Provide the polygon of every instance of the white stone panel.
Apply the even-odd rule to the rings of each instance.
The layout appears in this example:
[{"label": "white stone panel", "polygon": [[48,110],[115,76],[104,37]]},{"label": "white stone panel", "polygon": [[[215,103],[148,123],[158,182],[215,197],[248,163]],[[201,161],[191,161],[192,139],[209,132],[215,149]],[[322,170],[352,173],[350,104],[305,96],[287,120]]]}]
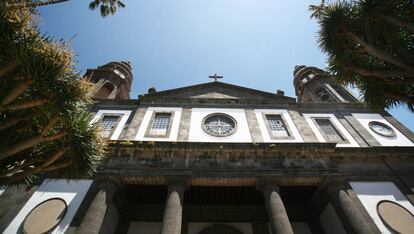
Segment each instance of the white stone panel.
[{"label": "white stone panel", "polygon": [[355,140],[335,116],[334,114],[303,114],[304,117],[311,128],[315,134],[319,142],[326,142],[326,141],[312,119],[312,118],[316,118],[320,117],[325,118],[329,118],[332,122],[336,126],[338,131],[340,131],[342,135],[346,138],[349,143],[347,143],[337,144],[336,147],[359,147],[358,143]]},{"label": "white stone panel", "polygon": [[131,221],[129,225],[127,234],[157,234],[161,233],[162,222],[145,222]]},{"label": "white stone panel", "polygon": [[[158,107],[148,107],[138,131],[137,136],[136,134],[135,140],[140,141],[176,141],[177,139],[180,121],[182,110],[182,108],[159,107]],[[151,120],[152,114],[153,116],[154,110],[155,112],[159,111],[174,112],[171,129],[170,133],[168,137],[145,137],[145,134]]]},{"label": "white stone panel", "polygon": [[[217,108],[213,109],[203,108],[193,108],[192,110],[189,137],[189,141],[194,142],[252,142],[251,136],[246,117],[245,111],[242,109],[225,109]],[[212,136],[206,133],[202,128],[202,122],[204,118],[208,115],[213,113],[223,113],[229,115],[234,118],[237,122],[237,129],[235,133],[229,136],[223,137],[218,137]]]},{"label": "white stone panel", "polygon": [[[287,110],[279,109],[255,109],[255,112],[258,123],[259,126],[264,140],[264,142],[303,142],[303,140],[301,136],[292,119]],[[286,120],[286,121],[285,125],[290,129],[294,138],[295,139],[272,139],[268,130],[265,121],[263,117],[263,114],[279,114],[283,116],[284,120]]]},{"label": "white stone panel", "polygon": [[112,110],[99,110],[95,116],[91,121],[90,124],[94,123],[100,119],[104,114],[118,114],[122,116],[121,119],[113,132],[110,138],[110,140],[118,140],[119,137],[132,111]]},{"label": "white stone panel", "polygon": [[[412,142],[399,131],[391,124],[379,114],[362,114],[354,113],[352,114],[368,132],[383,146],[414,146],[414,143]],[[376,133],[370,129],[369,124],[372,121],[377,121],[385,124],[392,128],[395,132],[396,136],[392,137],[388,137],[382,136]]]},{"label": "white stone panel", "polygon": [[379,216],[377,212],[377,204],[382,200],[387,200],[395,202],[406,208],[408,210],[414,215],[414,206],[410,202],[398,188],[394,183],[390,182],[349,182],[352,188],[363,205],[375,223],[382,233],[393,234],[384,224]]},{"label": "white stone panel", "polygon": [[59,224],[53,231],[52,234],[64,233],[69,226],[73,218],[86,194],[92,182],[91,180],[45,180],[27,202],[6,229],[4,233],[18,233],[19,228],[22,223],[31,210],[36,207],[39,203],[52,198],[60,198],[64,200],[68,206],[67,211],[63,219]]},{"label": "white stone panel", "polygon": [[346,234],[346,232],[336,212],[330,202],[324,209],[319,218],[320,221],[325,233]]},{"label": "white stone panel", "polygon": [[[215,223],[205,223],[199,222],[201,223],[189,223],[188,226],[188,234],[197,234],[204,229],[214,224]],[[251,223],[221,223],[219,224],[223,224],[231,226],[242,232],[244,234],[253,234]]]}]

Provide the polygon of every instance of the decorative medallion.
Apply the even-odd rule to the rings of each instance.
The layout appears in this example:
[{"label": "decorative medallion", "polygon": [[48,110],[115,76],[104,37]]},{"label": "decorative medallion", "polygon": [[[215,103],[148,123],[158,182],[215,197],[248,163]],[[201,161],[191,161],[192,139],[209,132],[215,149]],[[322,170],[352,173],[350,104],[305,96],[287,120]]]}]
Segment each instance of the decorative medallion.
[{"label": "decorative medallion", "polygon": [[377,212],[379,216],[385,225],[393,231],[397,233],[413,233],[414,221],[414,215],[408,210],[406,208],[395,202],[387,200],[381,200],[377,205]]},{"label": "decorative medallion", "polygon": [[205,117],[202,122],[202,127],[204,131],[210,135],[218,137],[224,137],[232,135],[237,129],[237,124],[236,120],[232,117],[226,114],[222,113],[214,113]]},{"label": "decorative medallion", "polygon": [[29,212],[24,221],[22,226],[22,230],[24,234],[32,234],[47,233],[54,229],[63,219],[66,213],[67,209],[67,204],[63,199],[59,198],[51,198],[39,204]]},{"label": "decorative medallion", "polygon": [[396,135],[395,131],[389,126],[381,122],[376,121],[372,121],[368,123],[371,130],[378,134],[382,136],[388,137],[392,137]]}]

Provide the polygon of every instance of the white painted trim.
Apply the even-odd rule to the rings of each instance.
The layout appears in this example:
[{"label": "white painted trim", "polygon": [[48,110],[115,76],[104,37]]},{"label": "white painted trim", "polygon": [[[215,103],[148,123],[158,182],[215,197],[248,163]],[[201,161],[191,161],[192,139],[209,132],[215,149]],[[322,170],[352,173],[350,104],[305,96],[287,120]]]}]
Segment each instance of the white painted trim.
[{"label": "white painted trim", "polygon": [[[397,129],[379,114],[356,113],[355,113],[351,113],[365,129],[383,146],[414,146],[414,143],[412,142],[406,137]],[[383,123],[390,127],[395,131],[396,135],[396,136],[392,137],[388,137],[382,136],[378,134],[371,130],[368,123],[372,121],[375,121]]]},{"label": "white painted trim", "polygon": [[[137,141],[177,141],[178,133],[180,122],[182,110],[182,108],[162,107],[148,107],[143,119],[136,136],[135,139]],[[158,112],[156,111],[174,112],[174,114],[172,122],[171,130],[168,138],[156,137],[145,137],[145,135],[146,131],[149,126],[153,112]]]},{"label": "white painted trim", "polygon": [[320,117],[325,118],[329,118],[334,124],[338,129],[336,130],[340,131],[343,136],[347,139],[349,143],[338,144],[335,146],[340,147],[359,147],[359,145],[358,144],[345,128],[335,116],[334,114],[303,114],[304,117],[315,134],[319,142],[326,142],[326,141],[321,133],[315,124],[312,120],[312,118],[316,118]]},{"label": "white painted trim", "polygon": [[[265,142],[303,142],[303,140],[290,115],[287,110],[281,109],[255,109],[256,119],[257,117],[259,128],[260,126],[261,133]],[[278,114],[282,115],[286,122],[287,127],[290,129],[294,139],[272,139],[268,130],[266,126],[265,120],[263,118],[263,114]]]},{"label": "white painted trim", "polygon": [[94,123],[99,120],[102,116],[102,115],[109,114],[117,114],[122,115],[121,119],[118,124],[111,136],[109,140],[118,140],[119,137],[122,132],[123,128],[125,125],[132,111],[112,110],[99,110],[95,116],[91,121],[90,124]]}]

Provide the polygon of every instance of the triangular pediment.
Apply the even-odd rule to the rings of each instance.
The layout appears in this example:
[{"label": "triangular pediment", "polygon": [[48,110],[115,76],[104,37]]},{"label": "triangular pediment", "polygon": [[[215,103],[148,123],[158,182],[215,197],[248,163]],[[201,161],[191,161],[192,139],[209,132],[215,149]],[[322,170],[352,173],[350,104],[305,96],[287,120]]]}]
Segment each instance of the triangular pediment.
[{"label": "triangular pediment", "polygon": [[295,98],[285,96],[257,90],[239,86],[234,85],[221,82],[211,82],[202,84],[174,89],[162,91],[144,95],[145,97],[156,98],[179,98],[202,99],[244,99],[255,100],[253,99],[262,100],[266,99],[275,100],[286,101],[288,102],[295,101]]}]

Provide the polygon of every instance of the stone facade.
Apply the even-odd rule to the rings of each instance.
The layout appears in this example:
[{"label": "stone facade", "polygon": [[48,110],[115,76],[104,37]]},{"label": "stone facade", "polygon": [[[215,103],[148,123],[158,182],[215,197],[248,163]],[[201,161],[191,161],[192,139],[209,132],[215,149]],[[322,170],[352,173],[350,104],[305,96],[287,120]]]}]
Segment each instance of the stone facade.
[{"label": "stone facade", "polygon": [[[374,196],[393,201],[414,213],[414,134],[385,111],[378,113],[366,108],[344,88],[336,86],[321,69],[299,66],[294,69],[294,83],[299,99],[284,96],[282,91],[274,94],[219,82],[214,82],[158,92],[154,89],[136,99],[121,98],[97,99],[90,113],[100,116],[92,119],[99,124],[106,112],[120,115],[111,132],[107,157],[101,165],[69,226],[62,230],[69,233],[181,233],[185,234],[210,233],[392,233],[390,229],[375,211],[375,206],[366,196]],[[215,113],[223,113],[232,117],[238,123],[234,134],[222,137],[212,136],[201,129],[206,117]],[[170,117],[166,136],[147,136],[153,125],[156,113],[167,113]],[[274,137],[266,115],[279,115],[289,136],[280,138]],[[388,137],[378,135],[370,125],[373,122],[388,126],[394,134]],[[327,132],[317,123],[317,118],[331,121],[333,127]],[[12,221],[11,214],[1,219],[1,227]],[[341,142],[332,141],[327,134],[337,134]],[[321,87],[326,88],[326,92],[315,94]],[[24,196],[15,198],[22,203]],[[373,186],[375,190],[363,191]],[[123,90],[130,90],[123,85]],[[97,90],[101,87],[98,81]]]}]

